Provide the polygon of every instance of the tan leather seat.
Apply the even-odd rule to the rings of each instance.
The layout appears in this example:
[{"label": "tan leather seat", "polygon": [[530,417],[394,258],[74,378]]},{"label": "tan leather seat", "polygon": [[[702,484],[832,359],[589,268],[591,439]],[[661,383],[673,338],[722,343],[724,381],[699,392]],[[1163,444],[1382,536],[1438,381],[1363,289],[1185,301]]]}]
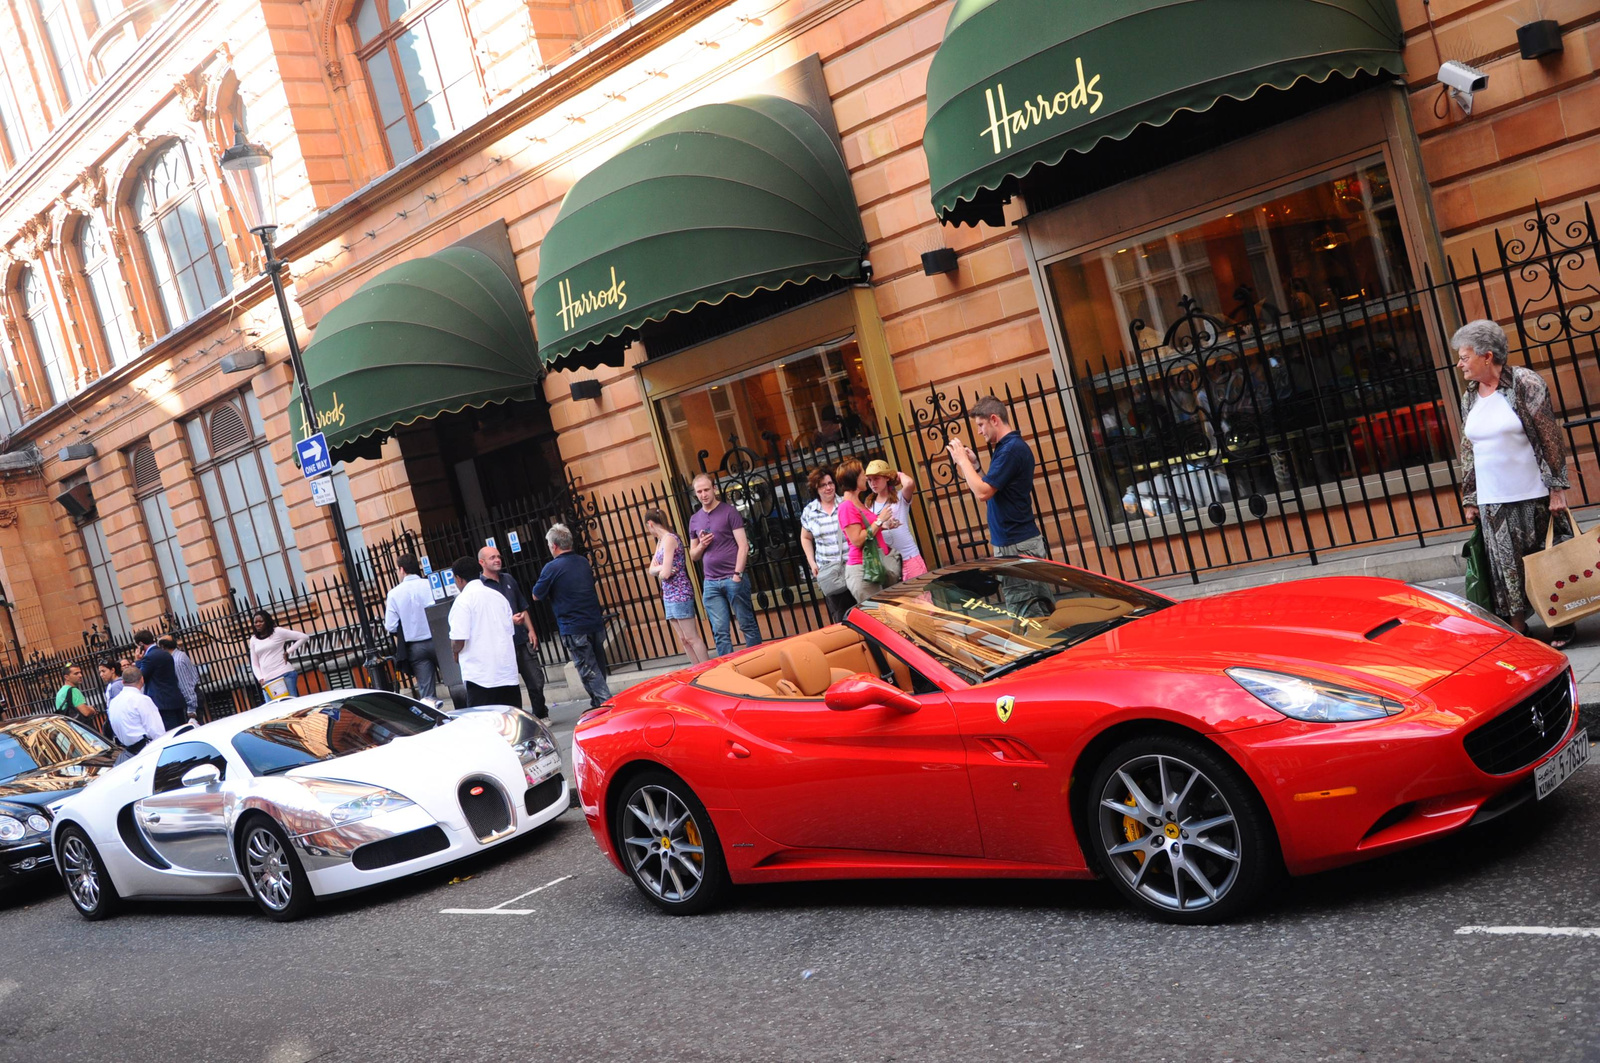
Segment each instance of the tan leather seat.
[{"label": "tan leather seat", "polygon": [[783,680],[794,686],[802,696],[820,697],[832,682],[832,670],[822,649],[813,642],[805,639],[794,639],[782,645],[779,655]]}]

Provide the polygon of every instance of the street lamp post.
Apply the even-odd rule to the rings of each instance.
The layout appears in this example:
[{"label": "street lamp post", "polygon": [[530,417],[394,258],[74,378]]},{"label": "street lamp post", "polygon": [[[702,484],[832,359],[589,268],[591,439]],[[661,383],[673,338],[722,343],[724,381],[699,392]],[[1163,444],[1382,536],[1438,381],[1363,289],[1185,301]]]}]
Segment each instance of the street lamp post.
[{"label": "street lamp post", "polygon": [[[270,152],[261,146],[246,142],[242,128],[235,124],[235,142],[221,157],[220,164],[248,229],[259,237],[265,253],[265,270],[272,282],[303,407],[304,423],[310,433],[319,425],[311,387],[307,378],[282,278],[287,263],[275,255],[274,236],[277,226],[277,203],[274,191]],[[364,597],[337,496],[329,505],[343,561],[347,583],[353,597],[369,681],[377,689],[388,689],[387,677],[382,674],[373,622]]]}]

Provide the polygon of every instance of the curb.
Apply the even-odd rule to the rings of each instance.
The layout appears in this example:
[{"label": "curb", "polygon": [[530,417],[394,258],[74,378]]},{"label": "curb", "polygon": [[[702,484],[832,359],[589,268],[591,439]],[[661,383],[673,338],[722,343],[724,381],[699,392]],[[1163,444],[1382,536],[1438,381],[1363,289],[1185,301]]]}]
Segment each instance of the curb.
[{"label": "curb", "polygon": [[1578,711],[1578,723],[1580,728],[1588,728],[1590,735],[1591,741],[1600,741],[1600,702],[1593,703],[1580,703]]}]

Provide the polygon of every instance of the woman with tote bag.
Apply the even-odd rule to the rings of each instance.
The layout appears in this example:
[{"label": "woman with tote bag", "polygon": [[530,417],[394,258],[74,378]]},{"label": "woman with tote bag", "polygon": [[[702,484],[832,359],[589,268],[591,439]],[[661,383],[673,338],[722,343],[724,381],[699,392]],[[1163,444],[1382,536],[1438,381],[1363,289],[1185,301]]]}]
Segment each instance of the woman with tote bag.
[{"label": "woman with tote bag", "polygon": [[[1495,613],[1525,635],[1530,608],[1524,560],[1527,555],[1544,549],[1555,521],[1555,539],[1564,540],[1572,535],[1567,503],[1567,449],[1563,429],[1555,417],[1547,386],[1536,371],[1508,365],[1508,340],[1501,326],[1489,320],[1476,320],[1460,328],[1451,339],[1466,386],[1461,399],[1462,429],[1459,449],[1462,474],[1462,502],[1467,518],[1481,526],[1488,563]],[[1552,626],[1552,648],[1561,649],[1571,641],[1573,628]],[[1541,613],[1547,622],[1557,618]]]}]

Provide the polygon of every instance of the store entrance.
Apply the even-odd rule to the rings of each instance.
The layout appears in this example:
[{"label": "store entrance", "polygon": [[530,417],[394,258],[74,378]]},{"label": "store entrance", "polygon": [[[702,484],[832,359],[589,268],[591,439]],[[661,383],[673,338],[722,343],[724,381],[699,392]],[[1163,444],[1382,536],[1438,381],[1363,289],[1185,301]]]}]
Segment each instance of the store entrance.
[{"label": "store entrance", "polygon": [[487,520],[493,512],[514,502],[524,505],[529,499],[554,498],[566,492],[566,478],[548,408],[541,399],[514,401],[442,415],[396,430],[421,525],[425,528],[456,521]]}]

